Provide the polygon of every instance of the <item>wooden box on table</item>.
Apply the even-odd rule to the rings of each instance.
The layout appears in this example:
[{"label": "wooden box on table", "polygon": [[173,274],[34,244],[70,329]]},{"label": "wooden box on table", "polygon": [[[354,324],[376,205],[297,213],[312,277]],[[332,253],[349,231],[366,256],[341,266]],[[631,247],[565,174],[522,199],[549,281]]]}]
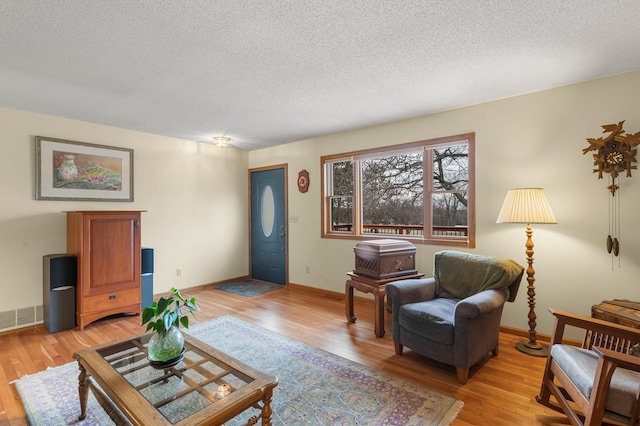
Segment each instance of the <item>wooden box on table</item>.
[{"label": "wooden box on table", "polygon": [[360,276],[364,276],[379,280],[386,280],[392,278],[416,274],[415,261],[416,247],[407,241],[388,239],[361,241],[354,247],[355,257],[355,268],[353,272]]},{"label": "wooden box on table", "polygon": [[593,318],[599,319],[634,328],[640,329],[640,303],[622,299],[614,299],[612,300],[605,300],[598,304],[592,306],[591,310]]}]

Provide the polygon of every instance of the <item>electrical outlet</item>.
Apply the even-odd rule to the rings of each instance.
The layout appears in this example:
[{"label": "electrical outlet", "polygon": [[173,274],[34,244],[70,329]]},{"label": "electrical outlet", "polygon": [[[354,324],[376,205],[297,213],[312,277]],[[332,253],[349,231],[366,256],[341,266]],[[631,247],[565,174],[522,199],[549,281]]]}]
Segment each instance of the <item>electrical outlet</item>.
[{"label": "electrical outlet", "polygon": [[176,275],[177,277],[181,277],[182,276],[182,272],[181,269],[177,269],[176,271]]}]

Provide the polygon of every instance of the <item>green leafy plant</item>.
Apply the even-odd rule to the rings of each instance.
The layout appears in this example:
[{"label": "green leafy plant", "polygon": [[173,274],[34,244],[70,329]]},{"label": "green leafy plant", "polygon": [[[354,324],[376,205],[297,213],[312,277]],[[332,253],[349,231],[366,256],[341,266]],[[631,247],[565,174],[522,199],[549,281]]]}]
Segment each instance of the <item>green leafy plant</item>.
[{"label": "green leafy plant", "polygon": [[142,315],[142,325],[146,325],[146,331],[153,330],[159,334],[164,334],[173,326],[179,328],[181,324],[186,328],[190,327],[188,314],[194,315],[194,311],[198,310],[195,297],[187,299],[182,296],[178,289],[173,287],[169,290],[174,294],[168,298],[160,297],[159,301],[154,301],[152,305],[144,308]]}]

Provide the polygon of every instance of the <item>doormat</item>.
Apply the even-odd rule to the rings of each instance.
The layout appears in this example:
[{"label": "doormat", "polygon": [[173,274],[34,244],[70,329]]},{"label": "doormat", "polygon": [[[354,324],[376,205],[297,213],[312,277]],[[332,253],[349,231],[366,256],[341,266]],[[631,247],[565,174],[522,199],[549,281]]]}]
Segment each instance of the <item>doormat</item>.
[{"label": "doormat", "polygon": [[[338,356],[231,316],[224,316],[191,327],[185,332],[260,371],[279,377],[279,382],[274,390],[272,404],[274,426],[323,426],[327,425],[372,426],[449,426],[463,406],[463,402],[401,378]],[[65,365],[20,378],[15,382],[31,426],[67,425],[84,426],[105,426],[113,423],[94,397],[93,392],[89,392],[88,416],[84,421],[77,421],[80,410],[78,395],[78,363],[72,362]],[[232,426],[248,424],[249,417],[258,411],[251,408],[225,424]]]},{"label": "doormat", "polygon": [[219,285],[215,286],[214,289],[248,297],[252,297],[283,288],[283,285],[279,284],[254,280],[242,280]]}]

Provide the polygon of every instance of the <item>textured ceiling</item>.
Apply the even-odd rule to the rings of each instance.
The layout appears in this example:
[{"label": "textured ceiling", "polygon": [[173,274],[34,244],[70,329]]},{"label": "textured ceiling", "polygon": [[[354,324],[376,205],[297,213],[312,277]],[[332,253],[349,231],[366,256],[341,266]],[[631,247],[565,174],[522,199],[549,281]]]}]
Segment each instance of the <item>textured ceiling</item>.
[{"label": "textured ceiling", "polygon": [[163,1],[0,0],[0,106],[32,111],[196,141],[208,141],[215,135],[228,135],[236,148],[249,150],[445,110],[629,71],[640,69],[640,1],[634,0],[433,0],[280,0],[185,0]]}]

